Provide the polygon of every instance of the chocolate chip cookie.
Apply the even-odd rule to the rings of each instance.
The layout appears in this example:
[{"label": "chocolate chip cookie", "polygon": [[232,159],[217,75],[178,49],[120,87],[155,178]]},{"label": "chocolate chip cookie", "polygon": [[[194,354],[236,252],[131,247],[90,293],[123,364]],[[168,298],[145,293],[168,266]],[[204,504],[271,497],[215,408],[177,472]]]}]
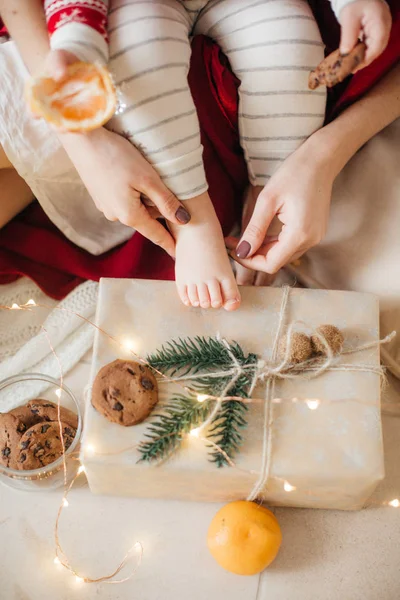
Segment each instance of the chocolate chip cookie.
[{"label": "chocolate chip cookie", "polygon": [[313,90],[322,85],[324,85],[329,88],[334,86],[342,81],[353,72],[356,67],[364,60],[366,48],[365,43],[359,42],[348,54],[341,54],[339,49],[333,52],[325,58],[309,76],[309,88]]},{"label": "chocolate chip cookie", "polygon": [[17,468],[21,470],[30,470],[40,468],[50,464],[62,456],[63,452],[63,444],[65,451],[71,446],[76,433],[75,429],[65,422],[61,422],[62,435],[63,443],[61,441],[60,428],[60,423],[56,422],[42,422],[33,426],[24,433],[20,439],[17,447],[16,458]]},{"label": "chocolate chip cookie", "polygon": [[21,421],[14,415],[8,413],[0,414],[0,464],[5,467],[13,469],[17,469],[17,447],[25,427]]},{"label": "chocolate chip cookie", "polygon": [[92,397],[92,406],[110,421],[125,426],[132,426],[146,419],[158,401],[158,390],[156,378],[148,367],[132,361],[118,359],[102,368],[98,373],[93,384]]},{"label": "chocolate chip cookie", "polygon": [[[26,406],[30,412],[31,416],[37,419],[36,422],[43,422],[58,421],[58,406],[54,403],[50,401],[41,399],[35,399],[28,402]],[[76,414],[64,407],[60,407],[60,415],[61,421],[76,429],[78,426],[78,418]]]},{"label": "chocolate chip cookie", "polygon": [[16,408],[12,410],[7,413],[16,417],[20,422],[20,432],[21,434],[34,425],[42,421],[44,419],[40,415],[32,413],[32,412],[28,406],[24,405]]}]

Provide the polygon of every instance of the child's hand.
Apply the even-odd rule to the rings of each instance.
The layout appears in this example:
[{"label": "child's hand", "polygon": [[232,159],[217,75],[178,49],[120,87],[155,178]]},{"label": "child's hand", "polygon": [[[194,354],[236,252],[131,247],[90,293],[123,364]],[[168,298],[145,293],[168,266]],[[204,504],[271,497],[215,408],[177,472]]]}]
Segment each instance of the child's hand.
[{"label": "child's hand", "polygon": [[45,73],[57,81],[60,81],[66,76],[67,68],[70,65],[80,60],[72,53],[66,50],[58,49],[56,50],[51,50],[47,56],[44,69]]},{"label": "child's hand", "polygon": [[388,43],[392,22],[390,10],[388,6],[384,0],[356,0],[343,7],[340,13],[341,33],[340,51],[345,54],[351,51],[360,38],[365,42],[367,48],[364,61],[353,71],[355,72],[367,66],[381,54]]}]

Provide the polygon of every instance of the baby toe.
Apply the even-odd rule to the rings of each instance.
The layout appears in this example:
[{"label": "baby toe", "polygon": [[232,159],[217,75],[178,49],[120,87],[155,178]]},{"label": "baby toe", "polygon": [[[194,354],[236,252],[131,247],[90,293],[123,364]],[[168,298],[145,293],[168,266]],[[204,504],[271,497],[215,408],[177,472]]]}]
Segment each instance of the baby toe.
[{"label": "baby toe", "polygon": [[240,294],[234,278],[221,281],[222,292],[223,296],[223,307],[228,311],[232,311],[237,309],[240,305]]},{"label": "baby toe", "polygon": [[187,287],[188,291],[188,295],[190,302],[193,307],[198,307],[200,304],[198,293],[197,285],[195,284],[189,284]]},{"label": "baby toe", "polygon": [[212,308],[221,308],[223,300],[222,297],[221,285],[219,281],[215,279],[207,282],[208,289],[210,297],[211,303]]},{"label": "baby toe", "polygon": [[182,286],[179,286],[178,284],[178,293],[182,302],[187,306],[190,306],[190,300],[189,300],[187,287],[186,285]]},{"label": "baby toe", "polygon": [[200,305],[202,308],[206,309],[210,308],[211,304],[211,301],[209,291],[207,285],[204,283],[202,283],[197,286]]}]

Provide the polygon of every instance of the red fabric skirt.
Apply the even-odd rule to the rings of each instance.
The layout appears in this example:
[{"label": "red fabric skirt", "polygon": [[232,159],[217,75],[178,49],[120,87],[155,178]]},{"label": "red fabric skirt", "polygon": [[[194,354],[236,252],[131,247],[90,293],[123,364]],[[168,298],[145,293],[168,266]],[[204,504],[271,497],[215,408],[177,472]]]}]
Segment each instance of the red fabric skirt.
[{"label": "red fabric skirt", "polygon": [[[101,277],[126,277],[170,280],[174,278],[174,266],[172,260],[160,249],[137,233],[128,242],[100,256],[93,256],[68,241],[49,220],[37,203],[33,203],[0,231],[0,283],[8,283],[23,275],[30,277],[50,296],[60,299],[85,279],[97,280]],[[237,118],[239,82],[230,70],[228,62],[216,44],[204,36],[198,36],[194,41],[189,81],[200,120],[205,166],[212,199],[225,234],[229,233],[233,225],[240,217],[242,196],[247,183],[247,172],[238,136]],[[392,35],[387,49],[374,63],[331,91],[328,103],[327,120],[331,120],[344,108],[357,100],[397,63],[400,57],[400,0],[391,0],[393,23]],[[323,0],[313,0],[311,3],[329,53],[339,44],[339,27],[328,3]]]}]

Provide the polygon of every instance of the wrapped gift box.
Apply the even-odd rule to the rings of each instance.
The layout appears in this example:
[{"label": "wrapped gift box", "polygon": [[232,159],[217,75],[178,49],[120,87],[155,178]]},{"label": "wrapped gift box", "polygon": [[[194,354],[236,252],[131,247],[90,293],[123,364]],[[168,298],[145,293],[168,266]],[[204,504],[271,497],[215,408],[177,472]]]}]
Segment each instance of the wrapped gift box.
[{"label": "wrapped gift box", "polygon": [[[271,472],[264,495],[269,504],[341,509],[357,509],[363,505],[384,475],[380,404],[380,376],[375,372],[350,370],[330,370],[314,380],[297,379],[277,381],[273,397],[283,402],[273,404]],[[92,493],[139,497],[218,502],[246,498],[254,486],[261,463],[263,436],[263,406],[260,402],[249,405],[247,428],[243,431],[244,443],[235,459],[236,467],[218,468],[207,459],[208,449],[203,440],[188,436],[178,451],[161,464],[138,463],[139,455],[135,446],[142,440],[150,421],[128,428],[109,422],[92,407],[89,397],[86,408],[82,457]],[[91,381],[102,366],[118,358],[131,358],[130,349],[144,358],[170,340],[183,337],[220,335],[229,341],[237,341],[246,353],[254,352],[262,359],[269,361],[278,322],[283,290],[275,288],[242,288],[243,305],[238,312],[228,313],[223,310],[205,311],[183,307],[178,299],[174,283],[137,280],[121,280],[103,279],[100,284],[96,324],[116,340],[96,331]],[[367,294],[333,291],[293,289],[290,293],[285,318],[286,323],[301,321],[313,328],[326,323],[336,325],[344,332],[347,347],[379,340],[379,307],[377,298]],[[379,347],[372,348],[339,358],[347,364],[379,367]],[[161,401],[176,391],[176,382],[160,385]],[[266,384],[259,384],[252,397],[264,398]],[[306,399],[321,400],[307,405]]]}]

